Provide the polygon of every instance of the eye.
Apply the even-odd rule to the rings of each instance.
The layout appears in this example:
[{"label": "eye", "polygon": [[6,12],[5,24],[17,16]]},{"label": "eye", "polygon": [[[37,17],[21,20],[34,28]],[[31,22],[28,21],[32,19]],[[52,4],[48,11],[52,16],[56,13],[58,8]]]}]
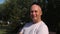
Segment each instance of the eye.
[{"label": "eye", "polygon": [[30,11],[30,13],[33,13],[33,11]]},{"label": "eye", "polygon": [[30,11],[30,13],[37,12],[35,9],[34,11]]},{"label": "eye", "polygon": [[35,12],[37,12],[36,9]]}]

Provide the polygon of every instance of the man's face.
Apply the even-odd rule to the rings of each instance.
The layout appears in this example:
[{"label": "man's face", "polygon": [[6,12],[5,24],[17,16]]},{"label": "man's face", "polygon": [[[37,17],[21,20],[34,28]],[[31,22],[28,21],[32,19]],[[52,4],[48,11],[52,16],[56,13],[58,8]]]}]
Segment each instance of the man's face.
[{"label": "man's face", "polygon": [[35,21],[39,20],[42,14],[41,7],[35,4],[31,6],[30,15],[32,20]]}]

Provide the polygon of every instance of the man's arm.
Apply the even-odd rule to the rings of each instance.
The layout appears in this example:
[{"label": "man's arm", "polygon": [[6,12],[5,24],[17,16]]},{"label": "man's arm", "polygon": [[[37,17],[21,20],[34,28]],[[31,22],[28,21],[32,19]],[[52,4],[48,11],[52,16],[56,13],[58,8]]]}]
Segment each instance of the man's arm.
[{"label": "man's arm", "polygon": [[23,29],[20,29],[18,33],[19,34],[23,34]]},{"label": "man's arm", "polygon": [[22,34],[20,31],[19,34]]}]

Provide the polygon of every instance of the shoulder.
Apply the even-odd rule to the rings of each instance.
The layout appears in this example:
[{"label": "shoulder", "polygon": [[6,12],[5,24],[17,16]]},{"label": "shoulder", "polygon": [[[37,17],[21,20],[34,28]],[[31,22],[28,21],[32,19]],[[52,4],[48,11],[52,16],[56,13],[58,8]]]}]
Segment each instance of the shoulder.
[{"label": "shoulder", "polygon": [[38,29],[38,32],[48,34],[49,33],[47,25],[43,22],[42,22]]},{"label": "shoulder", "polygon": [[42,20],[41,27],[44,28],[48,28],[48,27]]},{"label": "shoulder", "polygon": [[29,22],[25,24],[24,27],[28,27],[32,25],[32,22]]}]

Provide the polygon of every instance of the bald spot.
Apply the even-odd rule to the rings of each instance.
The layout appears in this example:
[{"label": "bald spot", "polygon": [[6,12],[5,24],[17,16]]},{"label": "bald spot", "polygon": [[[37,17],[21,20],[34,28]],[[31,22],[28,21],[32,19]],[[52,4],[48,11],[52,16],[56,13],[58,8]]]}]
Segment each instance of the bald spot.
[{"label": "bald spot", "polygon": [[41,11],[41,7],[38,5],[35,4],[31,6],[31,10],[37,9]]}]

